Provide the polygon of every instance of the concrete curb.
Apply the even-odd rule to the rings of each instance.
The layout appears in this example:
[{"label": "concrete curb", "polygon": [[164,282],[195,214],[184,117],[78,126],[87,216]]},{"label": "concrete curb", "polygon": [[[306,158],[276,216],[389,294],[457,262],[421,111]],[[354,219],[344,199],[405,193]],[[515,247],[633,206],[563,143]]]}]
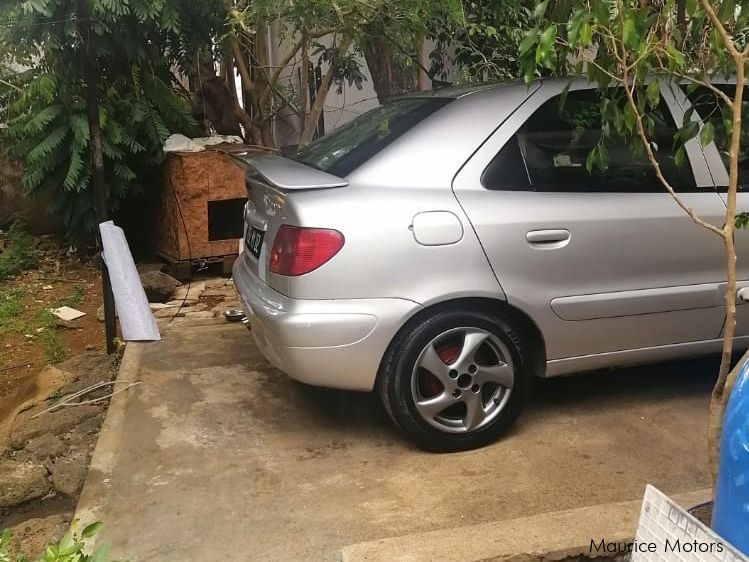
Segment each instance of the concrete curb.
[{"label": "concrete curb", "polygon": [[[628,542],[632,540],[637,526],[642,499],[632,501],[604,504],[470,526],[376,540],[347,546],[339,551],[338,558],[341,562],[379,561],[398,562],[424,562],[437,560],[441,562],[516,561],[526,562],[556,560],[574,556],[595,556],[595,552],[591,553],[591,541]],[[710,498],[710,489],[673,495],[673,499],[682,506],[690,507]]]},{"label": "concrete curb", "polygon": [[[76,507],[74,518],[81,522],[81,528],[92,522],[101,520],[99,515],[108,501],[109,481],[106,476],[112,474],[112,470],[117,461],[120,451],[123,422],[128,403],[134,393],[140,389],[136,386],[112,397],[111,401],[94,450],[85,482]],[[129,342],[125,349],[116,380],[121,383],[132,383],[138,380],[143,350],[149,344],[144,342]]]}]

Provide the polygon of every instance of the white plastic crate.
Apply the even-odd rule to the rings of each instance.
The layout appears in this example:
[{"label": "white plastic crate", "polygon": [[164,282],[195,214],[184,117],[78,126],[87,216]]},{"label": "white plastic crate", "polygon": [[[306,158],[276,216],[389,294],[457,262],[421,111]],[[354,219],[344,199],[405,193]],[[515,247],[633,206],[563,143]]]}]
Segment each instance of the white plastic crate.
[{"label": "white plastic crate", "polygon": [[632,562],[651,562],[655,561],[674,562],[749,562],[747,558],[703,524],[653,486],[648,485],[646,489],[631,558]]}]

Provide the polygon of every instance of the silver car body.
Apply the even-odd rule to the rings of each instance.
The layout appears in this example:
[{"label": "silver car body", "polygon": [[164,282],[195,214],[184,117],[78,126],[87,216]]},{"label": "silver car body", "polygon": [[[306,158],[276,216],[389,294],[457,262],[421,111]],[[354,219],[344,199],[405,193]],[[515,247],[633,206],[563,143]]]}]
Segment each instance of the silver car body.
[{"label": "silver car body", "polygon": [[[245,249],[234,266],[234,281],[246,308],[255,342],[269,361],[295,379],[314,385],[366,391],[373,389],[383,355],[396,334],[420,310],[476,298],[489,307],[499,302],[529,325],[537,336],[538,376],[556,376],[587,370],[698,355],[718,351],[724,319],[725,264],[720,239],[693,223],[667,193],[538,193],[530,191],[490,191],[479,180],[490,161],[540,105],[563,91],[567,81],[545,80],[532,85],[502,84],[432,94],[456,98],[342,178],[278,156],[247,156],[249,198],[245,215],[246,227],[266,232],[258,260]],[[342,250],[317,270],[294,278],[268,272],[268,254],[281,224],[336,229],[346,236]],[[715,185],[725,185],[727,174],[715,144],[702,148],[695,139],[687,142],[687,155],[698,189],[681,197],[704,218],[721,225],[726,205]],[[681,123],[688,103],[683,91],[663,83],[662,96],[677,123]],[[749,234],[738,232],[739,286],[749,285]],[[746,346],[749,335],[749,306],[738,306],[737,345]],[[749,194],[739,194],[739,208],[749,208]],[[572,83],[571,90],[591,88],[582,81]]]}]

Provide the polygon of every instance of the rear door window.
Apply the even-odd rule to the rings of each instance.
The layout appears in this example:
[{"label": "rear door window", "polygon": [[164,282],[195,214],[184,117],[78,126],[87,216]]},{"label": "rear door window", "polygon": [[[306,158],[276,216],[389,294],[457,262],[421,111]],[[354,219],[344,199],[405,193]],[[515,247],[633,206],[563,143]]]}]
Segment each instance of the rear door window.
[{"label": "rear door window", "polygon": [[451,101],[451,98],[404,98],[387,103],[364,114],[303,148],[292,157],[299,161],[338,176],[346,176],[417,124]]},{"label": "rear door window", "polygon": [[[711,122],[714,129],[714,141],[719,151],[727,171],[729,166],[730,135],[726,126],[726,119],[730,120],[730,110],[725,105],[724,100],[708,88],[700,87],[695,89],[689,88],[687,92],[687,96],[703,122]],[[749,119],[749,88],[745,88],[742,106],[742,126],[738,167],[739,175],[738,180],[739,188],[746,191],[749,186],[749,123],[746,119]],[[732,98],[735,91],[735,85],[715,85]]]},{"label": "rear door window", "polygon": [[[608,154],[608,166],[603,170],[595,166],[590,173],[585,166],[588,154],[601,141],[602,123],[599,97],[594,90],[570,91],[564,100],[562,95],[550,99],[534,112],[512,139],[498,154],[483,174],[482,183],[489,189],[509,190],[528,189],[544,192],[662,192],[664,188],[657,178],[654,170],[644,151],[635,153],[622,137],[613,136],[603,142]],[[663,174],[677,191],[696,191],[694,176],[687,162],[677,165],[673,148],[677,128],[665,103],[661,102],[657,108],[649,113],[655,123],[652,145]]]}]

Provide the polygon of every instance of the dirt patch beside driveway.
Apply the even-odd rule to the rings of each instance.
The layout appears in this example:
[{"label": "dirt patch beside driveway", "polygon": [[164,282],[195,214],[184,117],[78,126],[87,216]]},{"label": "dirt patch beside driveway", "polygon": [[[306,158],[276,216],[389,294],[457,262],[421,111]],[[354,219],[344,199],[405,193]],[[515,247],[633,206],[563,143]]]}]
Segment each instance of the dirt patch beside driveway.
[{"label": "dirt patch beside driveway", "polygon": [[[144,383],[115,398],[98,443],[76,514],[86,522],[96,518],[105,522],[102,539],[110,543],[112,556],[136,561],[201,559],[334,560],[341,547],[364,541],[469,526],[606,503],[639,500],[648,481],[671,494],[707,488],[704,432],[707,402],[714,369],[711,362],[693,362],[540,382],[535,405],[524,414],[514,431],[498,444],[475,451],[442,456],[413,449],[392,427],[374,396],[311,388],[293,382],[263,361],[243,327],[217,322],[176,321],[164,330],[162,342],[129,345],[124,361],[128,379]],[[137,361],[128,361],[128,354],[137,354]]]}]

